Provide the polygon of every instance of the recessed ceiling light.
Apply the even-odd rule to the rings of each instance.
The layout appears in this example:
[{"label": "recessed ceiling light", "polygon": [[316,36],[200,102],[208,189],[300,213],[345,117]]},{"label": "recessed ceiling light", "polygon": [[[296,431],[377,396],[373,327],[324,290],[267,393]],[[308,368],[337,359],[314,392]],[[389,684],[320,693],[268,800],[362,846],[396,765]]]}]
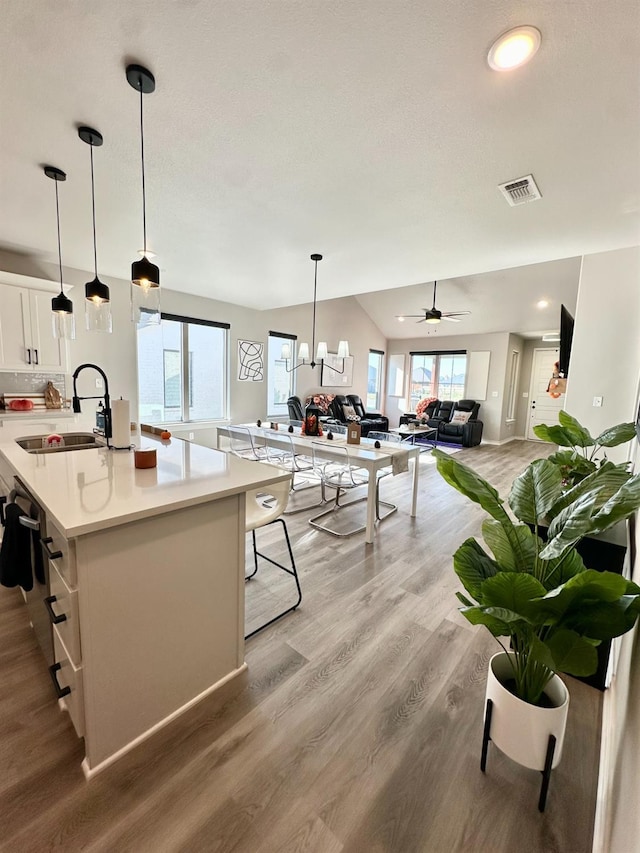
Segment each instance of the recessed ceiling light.
[{"label": "recessed ceiling light", "polygon": [[397,318],[399,322],[404,322],[405,320],[406,319],[402,316],[398,316]]},{"label": "recessed ceiling light", "polygon": [[549,304],[548,301],[543,299],[537,302],[537,307],[538,309],[542,309],[547,308]]},{"label": "recessed ceiling light", "polygon": [[520,26],[504,33],[498,37],[489,50],[488,63],[493,70],[506,71],[519,67],[531,59],[537,51],[541,42],[541,32],[533,26]]}]

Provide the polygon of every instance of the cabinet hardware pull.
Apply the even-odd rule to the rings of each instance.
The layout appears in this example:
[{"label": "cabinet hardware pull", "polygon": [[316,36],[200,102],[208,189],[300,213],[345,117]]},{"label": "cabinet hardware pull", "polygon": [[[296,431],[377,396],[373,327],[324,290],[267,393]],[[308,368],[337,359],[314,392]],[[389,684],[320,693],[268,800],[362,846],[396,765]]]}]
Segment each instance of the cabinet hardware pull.
[{"label": "cabinet hardware pull", "polygon": [[53,537],[45,537],[40,540],[43,548],[46,552],[50,560],[60,559],[63,555],[62,551],[52,551],[49,546],[53,541]]},{"label": "cabinet hardware pull", "polygon": [[27,348],[27,362],[30,366],[32,363],[31,352],[31,348]]},{"label": "cabinet hardware pull", "polygon": [[39,362],[38,350],[36,347],[34,350],[34,364],[38,366]]},{"label": "cabinet hardware pull", "polygon": [[70,694],[71,690],[70,686],[65,686],[64,688],[60,687],[57,678],[57,673],[61,668],[61,663],[57,662],[49,667],[49,671],[52,679],[57,696],[59,699],[64,697]]},{"label": "cabinet hardware pull", "polygon": [[57,601],[57,597],[55,595],[51,595],[44,599],[44,603],[50,618],[52,624],[58,624],[62,622],[66,621],[67,617],[65,613],[58,615],[56,615],[52,607],[53,602]]}]

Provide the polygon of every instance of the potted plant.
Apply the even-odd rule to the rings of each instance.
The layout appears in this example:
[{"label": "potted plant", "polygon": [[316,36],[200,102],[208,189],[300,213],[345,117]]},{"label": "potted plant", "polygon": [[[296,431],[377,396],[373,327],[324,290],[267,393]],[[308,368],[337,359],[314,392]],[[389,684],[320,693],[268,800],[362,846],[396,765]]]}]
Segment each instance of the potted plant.
[{"label": "potted plant", "polygon": [[[582,426],[576,419],[563,410],[559,414],[559,424],[551,425],[542,424],[534,427],[534,433],[539,439],[570,449],[558,451],[547,458],[559,467],[566,487],[571,487],[597,470],[606,460],[606,451],[600,456],[601,448],[613,448],[631,440],[636,436],[635,423],[621,423],[607,429],[594,439],[586,427]],[[622,463],[618,466],[626,471],[629,463]]]},{"label": "potted plant", "polygon": [[[640,475],[631,477],[627,471],[607,462],[567,491],[558,465],[548,459],[534,460],[514,482],[507,502],[517,521],[513,520],[497,491],[473,470],[440,450],[433,450],[439,472],[450,485],[483,508],[491,516],[482,523],[482,536],[491,554],[473,537],[464,541],[453,556],[454,569],[466,591],[458,594],[463,615],[473,624],[483,624],[504,649],[491,660],[487,692],[487,707],[492,709],[483,747],[483,770],[488,738],[508,755],[525,766],[545,771],[540,806],[543,810],[550,770],[559,763],[568,703],[567,690],[557,673],[584,676],[596,671],[597,662],[596,645],[628,631],[635,623],[640,607],[640,588],[616,573],[587,570],[575,547],[584,535],[602,532],[640,507]],[[546,543],[537,533],[542,524],[548,527]]]}]

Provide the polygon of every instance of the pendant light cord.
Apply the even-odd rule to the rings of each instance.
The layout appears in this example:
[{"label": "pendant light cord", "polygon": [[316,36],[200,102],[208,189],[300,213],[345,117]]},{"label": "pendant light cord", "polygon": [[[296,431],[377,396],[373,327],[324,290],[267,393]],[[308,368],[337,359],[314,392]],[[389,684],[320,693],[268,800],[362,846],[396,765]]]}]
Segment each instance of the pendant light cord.
[{"label": "pendant light cord", "polygon": [[92,142],[89,146],[90,150],[91,176],[92,206],[93,236],[94,262],[95,278],[98,279],[97,254],[96,227],[95,193],[94,180],[93,144]]},{"label": "pendant light cord", "polygon": [[317,265],[318,261],[316,259],[315,263],[314,280],[313,314],[312,341],[311,357],[311,361],[315,361],[315,344],[316,322],[316,303],[317,281]]},{"label": "pendant light cord", "polygon": [[56,209],[57,231],[58,252],[59,258],[59,271],[60,277],[61,295],[63,295],[63,275],[62,270],[61,247],[60,222],[58,192],[58,181],[56,177],[54,181],[55,185]]},{"label": "pendant light cord", "polygon": [[145,258],[146,256],[147,249],[146,232],[146,203],[145,180],[144,142],[143,113],[143,101],[142,80],[140,80],[140,124],[141,146],[142,181],[143,218],[143,247]]}]

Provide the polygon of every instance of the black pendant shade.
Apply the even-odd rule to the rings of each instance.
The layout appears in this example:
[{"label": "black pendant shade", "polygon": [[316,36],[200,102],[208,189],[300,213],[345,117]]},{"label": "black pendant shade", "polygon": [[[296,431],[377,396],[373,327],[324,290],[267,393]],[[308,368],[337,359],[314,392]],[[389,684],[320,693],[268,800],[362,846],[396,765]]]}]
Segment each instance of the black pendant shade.
[{"label": "black pendant shade", "polygon": [[61,292],[60,294],[52,299],[52,311],[56,313],[73,314],[73,302]]},{"label": "black pendant shade", "polygon": [[110,294],[108,286],[101,282],[97,276],[92,281],[85,284],[85,295],[86,299],[95,302],[105,303],[110,301]]},{"label": "black pendant shade", "polygon": [[144,257],[132,263],[131,270],[131,277],[132,283],[145,289],[152,288],[158,288],[160,285],[159,267],[154,264],[145,256]]}]

